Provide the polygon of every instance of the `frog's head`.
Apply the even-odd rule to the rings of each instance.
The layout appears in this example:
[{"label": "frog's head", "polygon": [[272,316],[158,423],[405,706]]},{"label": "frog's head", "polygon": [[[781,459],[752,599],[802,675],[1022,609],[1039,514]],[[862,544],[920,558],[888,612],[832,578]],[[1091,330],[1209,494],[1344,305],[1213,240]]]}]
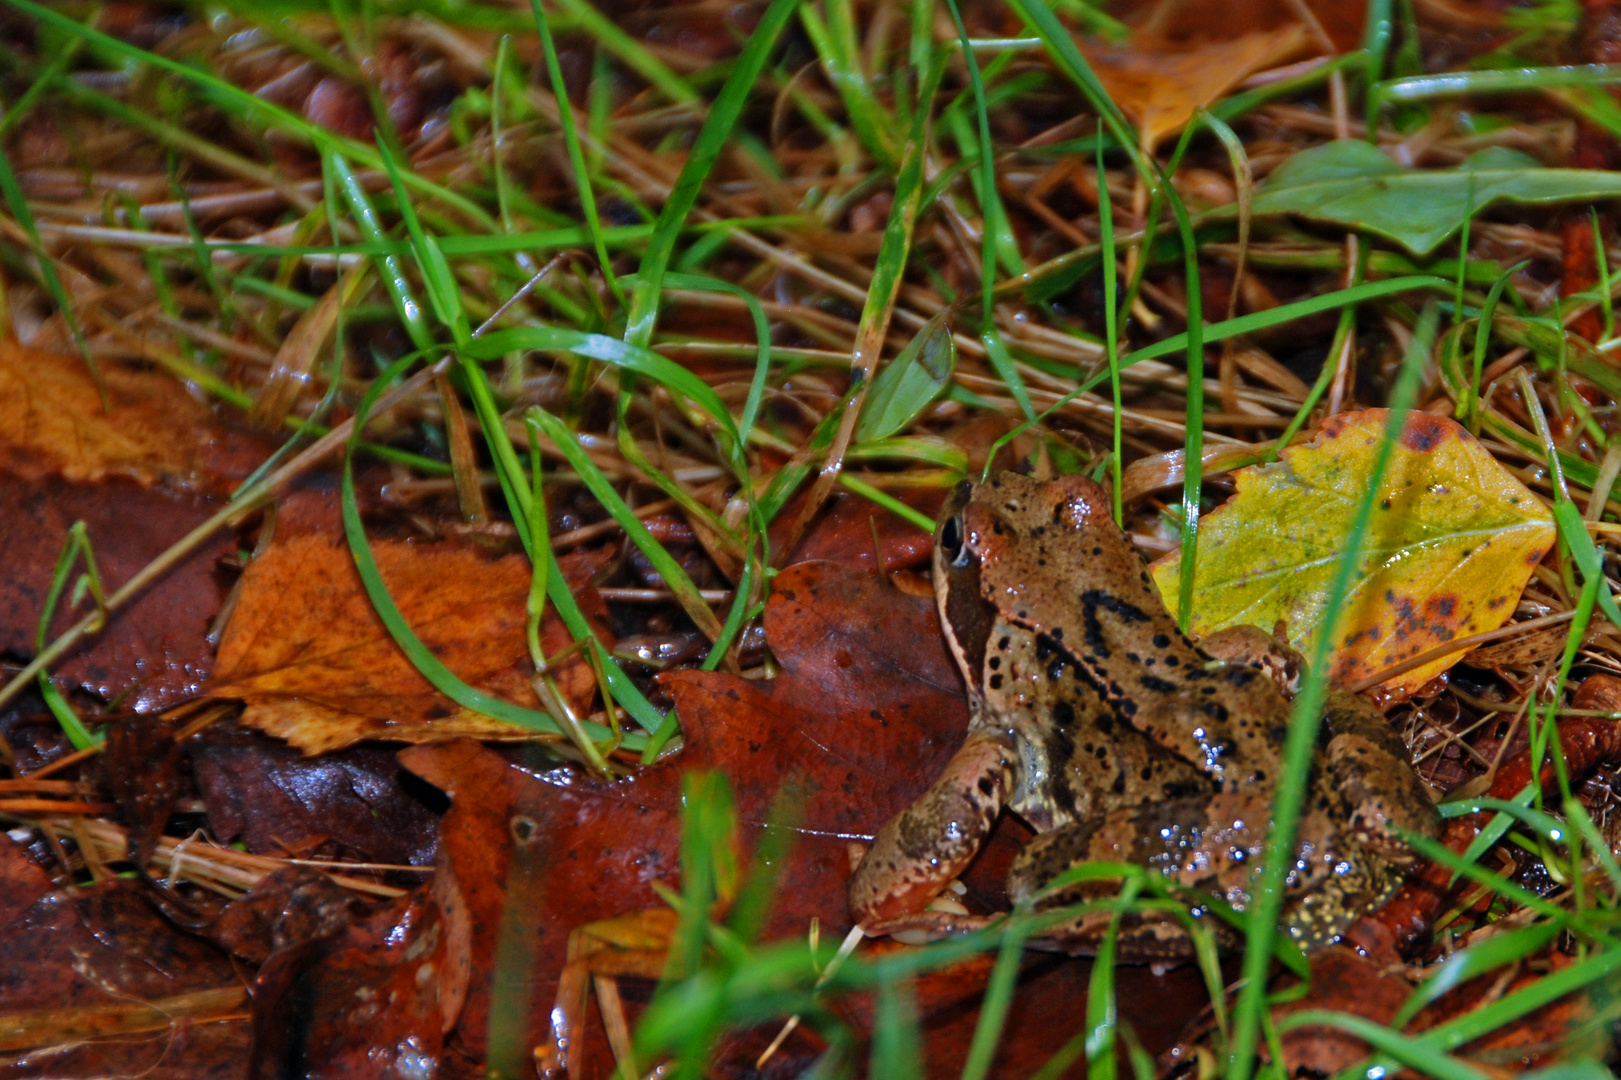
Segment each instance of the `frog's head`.
[{"label": "frog's head", "polygon": [[1078,581],[1099,564],[1100,551],[1129,565],[1128,577],[1134,580],[1142,573],[1141,561],[1112,520],[1107,493],[1086,477],[1068,476],[1045,481],[1003,471],[979,483],[963,480],[946,500],[937,526],[933,564],[936,594],[945,636],[972,689],[985,658],[987,641],[998,619],[1044,632],[1056,612],[1060,625],[1072,621],[1062,612]]}]

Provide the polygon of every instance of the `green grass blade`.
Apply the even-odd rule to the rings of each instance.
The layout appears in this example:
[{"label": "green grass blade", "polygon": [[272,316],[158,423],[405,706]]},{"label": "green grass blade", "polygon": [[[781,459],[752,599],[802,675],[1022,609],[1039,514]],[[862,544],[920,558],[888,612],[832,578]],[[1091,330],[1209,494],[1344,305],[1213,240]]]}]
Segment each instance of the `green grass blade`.
[{"label": "green grass blade", "polygon": [[[595,196],[552,34],[540,0],[531,0],[531,6],[558,110],[565,145],[589,235],[604,279],[622,310],[626,308],[627,302],[612,266],[603,232]],[[596,11],[582,0],[564,0],[565,4],[589,9],[594,16]],[[691,89],[681,82],[680,86],[690,95]],[[609,39],[599,38],[606,46]]]},{"label": "green grass blade", "polygon": [[677,240],[719,155],[736,127],[749,94],[757,82],[772,48],[801,0],[772,0],[715,100],[654,227],[653,232],[639,269],[639,281],[632,294],[624,341],[634,346],[646,346],[652,341],[664,276]]},{"label": "green grass blade", "polygon": [[[475,689],[456,676],[423,644],[393,601],[368,544],[355,495],[353,461],[367,417],[379,394],[417,360],[409,357],[394,364],[375,380],[357,408],[354,431],[347,446],[343,469],[341,506],[346,538],[359,575],[372,605],[391,637],[415,667],[440,692],[459,705],[492,718],[548,734],[564,736],[564,730],[551,715],[510,703]],[[580,725],[594,741],[610,739],[613,733],[601,725],[585,722]],[[626,737],[626,748],[641,749],[642,737]]]},{"label": "green grass blade", "polygon": [[1423,1041],[1400,1033],[1366,1018],[1343,1013],[1312,1009],[1293,1013],[1279,1025],[1281,1031],[1288,1031],[1307,1026],[1323,1026],[1337,1028],[1351,1033],[1392,1058],[1436,1080],[1488,1080],[1485,1074]]},{"label": "green grass blade", "polygon": [[645,524],[624,501],[595,463],[579,444],[574,435],[562,421],[536,405],[526,412],[526,419],[532,419],[541,432],[556,445],[593,497],[624,531],[627,537],[649,561],[699,630],[713,641],[720,638],[721,624],[683,568],[653,536]]},{"label": "green grass blade", "polygon": [[[1327,629],[1316,637],[1306,673],[1291,710],[1264,865],[1254,886],[1247,922],[1243,972],[1246,982],[1235,1009],[1232,1048],[1227,1069],[1230,1080],[1249,1080],[1255,1065],[1255,1049],[1264,1003],[1273,936],[1281,921],[1286,875],[1294,862],[1297,827],[1317,739],[1325,694],[1328,653],[1336,634]],[[1371,466],[1367,489],[1349,525],[1347,541],[1328,591],[1325,611],[1340,611],[1359,561],[1361,547],[1388,463],[1429,356],[1439,314],[1432,301],[1420,319],[1388,403],[1390,419]]]},{"label": "green grass blade", "polygon": [[985,992],[982,999],[974,1033],[961,1075],[962,1080],[986,1080],[997,1048],[1016,986],[1026,933],[1024,922],[1010,920],[1003,935],[1001,945]]},{"label": "green grass blade", "polygon": [[883,979],[878,983],[875,1020],[869,1076],[907,1080],[919,1080],[923,1075],[924,1050],[915,992],[911,981]]},{"label": "green grass blade", "polygon": [[5,153],[0,149],[0,190],[16,221],[28,237],[39,270],[41,281],[61,314],[70,334],[96,385],[103,409],[111,408],[101,369],[90,352],[71,300],[59,276],[54,262],[43,245],[32,213]]}]

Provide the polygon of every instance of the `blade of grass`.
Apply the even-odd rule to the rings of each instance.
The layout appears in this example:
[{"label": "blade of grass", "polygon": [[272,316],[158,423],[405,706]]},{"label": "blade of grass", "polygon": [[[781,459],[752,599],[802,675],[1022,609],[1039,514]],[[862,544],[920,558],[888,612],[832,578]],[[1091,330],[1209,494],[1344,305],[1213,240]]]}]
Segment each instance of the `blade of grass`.
[{"label": "blade of grass", "polygon": [[[544,59],[558,107],[558,115],[571,168],[574,174],[580,204],[604,280],[622,311],[627,309],[628,302],[612,267],[590,177],[554,41],[540,0],[530,0],[535,24],[542,46]],[[578,6],[590,8],[580,0]],[[690,95],[691,89],[682,85]],[[605,45],[608,39],[599,38]]]},{"label": "blade of grass", "polygon": [[[1329,653],[1337,633],[1327,626],[1315,638],[1305,677],[1293,704],[1282,754],[1282,772],[1274,799],[1272,820],[1263,867],[1252,889],[1252,901],[1247,920],[1243,972],[1245,980],[1234,1014],[1232,1048],[1226,1067],[1229,1080],[1249,1080],[1255,1066],[1255,1047],[1263,1010],[1273,934],[1281,922],[1286,875],[1296,859],[1295,839],[1321,720]],[[1340,612],[1361,557],[1361,548],[1390,458],[1429,356],[1439,312],[1432,301],[1420,318],[1388,402],[1389,422],[1375,454],[1365,492],[1347,529],[1347,541],[1328,591],[1324,610]]]},{"label": "blade of grass", "polygon": [[85,363],[96,386],[104,412],[110,410],[110,400],[101,370],[89,348],[69,295],[61,280],[53,260],[43,245],[35,219],[4,151],[0,148],[0,190],[14,218],[27,237],[43,284],[62,317],[78,352]]},{"label": "blade of grass", "polygon": [[[82,558],[84,565],[84,579],[96,608],[97,630],[105,623],[107,605],[85,522],[76,520],[70,528],[52,577],[36,628],[35,654],[42,654],[46,651],[48,630],[77,562]],[[77,752],[103,743],[104,734],[90,732],[43,668],[37,675],[39,693]]]},{"label": "blade of grass", "polygon": [[722,630],[721,623],[683,568],[653,536],[645,524],[626,503],[579,444],[574,435],[561,420],[537,406],[532,406],[525,415],[560,451],[591,494],[657,571],[696,627],[712,641],[718,640]]},{"label": "blade of grass", "polygon": [[885,979],[878,982],[875,1020],[869,1076],[889,1078],[896,1080],[916,1080],[923,1075],[924,1052],[915,993],[911,981]]},{"label": "blade of grass", "polygon": [[[558,6],[568,14],[584,32],[673,101],[680,103],[694,103],[702,100],[696,90],[641,44],[627,34],[586,0],[557,0]],[[537,0],[532,0],[536,5],[537,19],[541,18]],[[560,103],[567,99],[559,96]]]},{"label": "blade of grass", "polygon": [[[536,731],[563,737],[567,734],[552,716],[499,699],[473,688],[453,673],[421,641],[394,603],[366,539],[355,493],[353,461],[369,411],[384,389],[418,360],[410,356],[393,364],[375,380],[357,408],[355,422],[346,447],[341,492],[341,507],[346,539],[367,595],[389,634],[421,674],[444,695],[464,707],[487,716]],[[594,740],[606,740],[614,735],[609,729],[587,721],[579,725]],[[627,748],[640,750],[643,739],[637,735],[625,738]]]},{"label": "blade of grass", "polygon": [[1096,163],[1100,236],[1102,249],[1103,295],[1106,358],[1113,411],[1112,419],[1111,480],[1113,510],[1116,523],[1124,529],[1123,490],[1123,405],[1120,374],[1118,291],[1118,266],[1115,246],[1112,201],[1109,193],[1103,159],[1103,148],[1100,141],[1096,153]]},{"label": "blade of grass", "polygon": [[981,1002],[973,1038],[968,1051],[961,1076],[963,1080],[985,1080],[996,1051],[1015,989],[1026,934],[1025,923],[1009,921],[1003,934],[1000,948]]},{"label": "blade of grass", "polygon": [[772,0],[750,37],[733,70],[717,96],[657,220],[638,271],[638,283],[632,293],[624,340],[630,345],[646,347],[652,340],[665,273],[679,236],[714,165],[737,124],[748,97],[757,82],[772,48],[801,0]]}]

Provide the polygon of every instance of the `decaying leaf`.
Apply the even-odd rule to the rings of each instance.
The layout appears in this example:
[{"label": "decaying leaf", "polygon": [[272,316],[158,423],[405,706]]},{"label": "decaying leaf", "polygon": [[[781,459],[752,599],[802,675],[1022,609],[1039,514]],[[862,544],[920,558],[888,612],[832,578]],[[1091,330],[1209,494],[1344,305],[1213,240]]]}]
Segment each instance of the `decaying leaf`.
[{"label": "decaying leaf", "polygon": [[[1555,528],[1549,511],[1456,423],[1427,413],[1411,413],[1391,457],[1335,644],[1332,678],[1354,682],[1456,638],[1494,629],[1509,618],[1532,569],[1554,543]],[[1238,472],[1236,495],[1201,522],[1191,625],[1195,637],[1233,625],[1286,626],[1290,643],[1305,652],[1325,617],[1325,595],[1387,422],[1385,409],[1333,416],[1312,442],[1286,450],[1280,462]],[[1381,686],[1386,693],[1409,693],[1457,661],[1461,651],[1401,674]],[[1175,551],[1153,565],[1156,584],[1174,608],[1179,556]]]},{"label": "decaying leaf", "polygon": [[[243,699],[247,706],[242,722],[278,736],[311,755],[369,738],[419,742],[465,737],[499,740],[531,739],[533,732],[465,710],[439,694],[408,662],[373,611],[343,541],[309,534],[273,546],[246,570],[238,603],[221,643],[211,697]],[[469,685],[533,708],[539,704],[528,682],[524,621],[531,569],[520,555],[491,558],[469,545],[376,541],[371,546],[398,608],[425,644]],[[589,669],[577,657],[557,670],[559,684],[572,701],[588,700],[592,685]],[[576,553],[559,561],[576,588],[591,574],[590,555]],[[543,629],[543,645],[550,656],[566,648],[570,639],[561,624],[549,618]]]},{"label": "decaying leaf", "polygon": [[86,484],[112,477],[126,477],[144,484],[164,483],[183,488],[208,486],[200,453],[212,430],[212,413],[169,375],[102,364],[111,409],[105,413],[94,381],[82,358],[28,348],[11,340],[0,340],[0,469],[26,479],[57,477]]},{"label": "decaying leaf", "polygon": [[1250,211],[1256,217],[1287,214],[1362,229],[1393,239],[1418,255],[1426,255],[1461,228],[1466,219],[1499,201],[1533,204],[1593,201],[1621,196],[1621,174],[1600,170],[1547,168],[1523,152],[1500,147],[1481,150],[1453,169],[1406,169],[1376,147],[1358,140],[1341,140],[1299,152],[1277,168],[1257,189]]},{"label": "decaying leaf", "polygon": [[[681,773],[690,769],[719,769],[732,785],[744,846],[752,849],[779,793],[790,786],[798,832],[790,854],[778,864],[765,939],[804,935],[815,917],[825,942],[848,929],[849,840],[865,837],[932,783],[967,729],[967,711],[958,676],[941,638],[932,599],[903,595],[882,579],[828,561],[790,566],[780,574],[765,613],[766,636],[783,669],[774,680],[753,680],[718,672],[678,671],[663,677],[682,718],[687,745],[679,756],[616,783],[597,781],[532,759],[517,767],[492,750],[468,742],[410,747],[399,755],[405,768],[447,792],[453,804],[443,823],[436,889],[470,933],[471,986],[453,1042],[482,1055],[497,991],[530,1009],[526,1047],[547,1039],[570,932],[610,918],[615,940],[642,961],[658,941],[644,931],[668,916],[617,918],[660,903],[651,883],[678,885]],[[1015,996],[1000,1075],[1029,1075],[1062,1047],[1088,968],[1052,958],[1028,965]],[[974,1004],[993,961],[984,956],[920,981],[919,1000],[934,1061],[961,1061],[975,1028]],[[1167,1045],[1203,990],[1193,967],[1161,976],[1134,966],[1116,974],[1122,1015],[1148,1047]],[[965,902],[984,911],[1007,907],[1002,882],[1029,829],[1006,817],[965,877]],[[571,1064],[586,1076],[605,1076],[611,1057],[595,1021]],[[752,1063],[779,1025],[741,1035],[720,1052],[724,1060]],[[785,1046],[771,1075],[797,1075],[821,1050],[809,1041]],[[507,969],[498,964],[498,939],[529,951]],[[503,940],[503,920],[521,911],[524,933]]]},{"label": "decaying leaf", "polygon": [[1198,109],[1216,102],[1253,73],[1275,65],[1295,53],[1306,43],[1306,31],[1297,22],[1277,28],[1252,32],[1233,39],[1177,48],[1162,40],[1141,40],[1158,35],[1134,35],[1132,40],[1117,48],[1085,42],[1083,50],[1111,97],[1139,128],[1144,149],[1153,150],[1164,138],[1179,131]]}]

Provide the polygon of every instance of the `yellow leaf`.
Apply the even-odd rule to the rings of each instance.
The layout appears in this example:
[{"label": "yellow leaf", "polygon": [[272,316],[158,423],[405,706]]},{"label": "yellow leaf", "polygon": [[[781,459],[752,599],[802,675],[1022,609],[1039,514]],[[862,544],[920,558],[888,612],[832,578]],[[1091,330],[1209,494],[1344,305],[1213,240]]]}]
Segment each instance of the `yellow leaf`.
[{"label": "yellow leaf", "polygon": [[[1555,527],[1551,513],[1464,430],[1449,419],[1413,412],[1393,450],[1347,603],[1339,618],[1330,676],[1339,683],[1355,683],[1451,640],[1495,629],[1509,618],[1533,569],[1554,543]],[[1324,622],[1326,593],[1388,420],[1385,409],[1332,416],[1313,441],[1286,450],[1278,463],[1241,470],[1234,497],[1200,522],[1191,629],[1196,638],[1225,627],[1249,624],[1269,630],[1283,620],[1290,644],[1305,653]],[[1463,649],[1383,682],[1385,694],[1407,695],[1456,662]],[[1175,611],[1179,551],[1153,564],[1154,580]]]}]

